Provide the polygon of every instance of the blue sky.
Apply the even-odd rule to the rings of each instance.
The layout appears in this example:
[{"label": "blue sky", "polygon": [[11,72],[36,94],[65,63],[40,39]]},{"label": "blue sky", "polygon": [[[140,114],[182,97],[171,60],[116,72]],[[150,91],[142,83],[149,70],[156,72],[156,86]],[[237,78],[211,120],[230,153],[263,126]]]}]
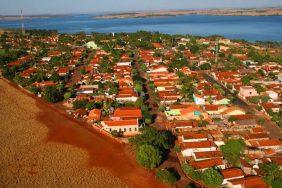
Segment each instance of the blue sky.
[{"label": "blue sky", "polygon": [[216,8],[231,8],[246,7],[244,8],[253,7],[273,7],[282,6],[282,0],[0,0],[0,15],[16,14],[20,14],[20,9],[23,9],[24,14],[46,14],[69,13],[92,13],[126,11],[149,10],[179,9],[193,9]]}]

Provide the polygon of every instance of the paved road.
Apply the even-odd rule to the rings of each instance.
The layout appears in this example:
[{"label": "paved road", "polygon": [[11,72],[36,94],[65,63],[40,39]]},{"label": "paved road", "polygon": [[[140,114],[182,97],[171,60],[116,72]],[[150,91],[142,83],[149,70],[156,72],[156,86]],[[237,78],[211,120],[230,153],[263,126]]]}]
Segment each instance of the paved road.
[{"label": "paved road", "polygon": [[249,109],[249,105],[244,101],[238,97],[233,95],[233,93],[227,88],[219,82],[213,78],[213,77],[206,73],[203,74],[203,75],[206,80],[214,84],[217,84],[221,86],[221,87],[227,95],[229,94],[234,96],[235,98],[234,102],[233,102],[234,104],[239,106],[245,109],[246,108],[247,110],[251,110]]},{"label": "paved road", "polygon": [[[272,121],[270,119],[267,115],[263,113],[258,111],[243,100],[236,96],[233,97],[235,97],[234,104],[237,105],[248,112],[258,116],[259,117],[263,117],[265,120],[264,126],[269,133],[271,138],[281,139],[282,137],[282,129],[278,126]],[[203,77],[208,81],[212,83],[215,83],[221,86],[221,87],[225,92],[227,94],[232,94],[231,91],[207,73],[203,73]]]}]

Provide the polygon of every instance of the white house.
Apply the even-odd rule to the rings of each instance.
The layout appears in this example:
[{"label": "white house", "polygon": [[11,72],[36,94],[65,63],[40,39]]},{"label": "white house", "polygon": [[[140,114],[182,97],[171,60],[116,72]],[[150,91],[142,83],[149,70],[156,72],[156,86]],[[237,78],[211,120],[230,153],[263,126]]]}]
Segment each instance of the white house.
[{"label": "white house", "polygon": [[135,135],[139,133],[139,126],[138,119],[133,119],[129,120],[118,120],[102,121],[101,123],[103,131],[104,130],[108,132],[116,131],[118,132],[122,132],[124,136],[125,135]]},{"label": "white house", "polygon": [[254,87],[250,86],[241,86],[240,89],[239,94],[242,98],[247,99],[245,98],[252,97],[259,96],[259,95],[255,89]]},{"label": "white house", "polygon": [[194,152],[198,152],[211,151],[215,151],[216,149],[216,147],[213,142],[209,141],[201,141],[199,142],[189,142],[183,143],[180,145],[181,149],[181,152],[183,156],[187,157],[191,157]]},{"label": "white house", "polygon": [[269,90],[265,92],[270,98],[271,99],[274,101],[278,100],[278,98],[279,94],[277,92],[270,90]]}]

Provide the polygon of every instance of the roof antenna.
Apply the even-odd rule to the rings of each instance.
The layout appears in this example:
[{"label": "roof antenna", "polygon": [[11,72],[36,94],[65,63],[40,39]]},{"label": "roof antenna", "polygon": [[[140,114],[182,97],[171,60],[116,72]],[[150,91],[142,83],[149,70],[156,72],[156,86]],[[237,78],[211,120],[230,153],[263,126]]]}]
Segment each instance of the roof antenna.
[{"label": "roof antenna", "polygon": [[25,31],[24,22],[24,18],[22,8],[21,10],[21,30],[23,35],[25,35]]}]

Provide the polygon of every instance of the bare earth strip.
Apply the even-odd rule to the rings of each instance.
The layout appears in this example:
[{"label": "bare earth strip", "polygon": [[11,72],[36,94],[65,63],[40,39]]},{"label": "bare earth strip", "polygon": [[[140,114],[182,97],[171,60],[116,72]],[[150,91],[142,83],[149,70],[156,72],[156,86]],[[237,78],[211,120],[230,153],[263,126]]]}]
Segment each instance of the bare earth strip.
[{"label": "bare earth strip", "polygon": [[0,187],[105,187],[163,187],[163,185],[155,181],[153,174],[139,167],[134,160],[130,159],[127,154],[124,146],[87,130],[76,123],[58,113],[44,103],[29,96],[20,91],[1,79],[0,80],[0,146],[1,150],[0,155]]}]

